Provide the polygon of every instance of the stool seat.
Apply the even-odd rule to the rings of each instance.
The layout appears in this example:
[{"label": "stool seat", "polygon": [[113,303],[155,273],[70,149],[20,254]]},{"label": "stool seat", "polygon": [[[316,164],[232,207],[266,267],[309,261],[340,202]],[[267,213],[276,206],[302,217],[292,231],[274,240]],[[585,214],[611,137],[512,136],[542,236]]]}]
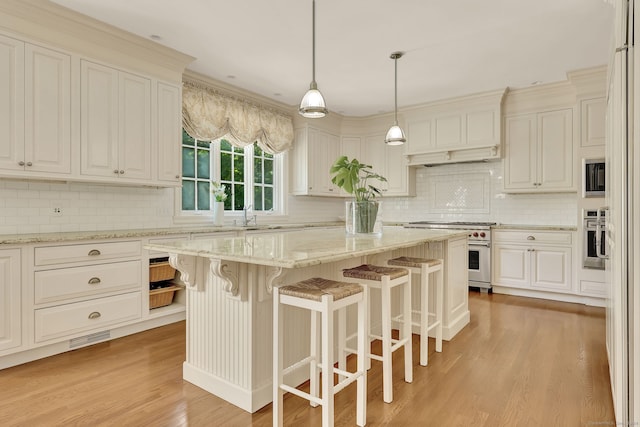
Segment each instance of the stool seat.
[{"label": "stool seat", "polygon": [[388,276],[392,280],[408,275],[407,269],[372,265],[368,264],[364,264],[357,267],[346,269],[343,270],[343,276],[348,278],[381,281],[384,276]]},{"label": "stool seat", "polygon": [[323,278],[311,278],[297,283],[280,287],[279,291],[281,295],[286,295],[320,302],[323,295],[329,295],[333,296],[333,301],[337,301],[363,291],[362,286],[356,283],[341,282]]},{"label": "stool seat", "polygon": [[403,256],[388,260],[388,264],[391,265],[407,267],[420,268],[425,263],[428,267],[432,267],[437,265],[442,264],[442,260],[438,259],[431,259],[415,257],[409,257]]}]

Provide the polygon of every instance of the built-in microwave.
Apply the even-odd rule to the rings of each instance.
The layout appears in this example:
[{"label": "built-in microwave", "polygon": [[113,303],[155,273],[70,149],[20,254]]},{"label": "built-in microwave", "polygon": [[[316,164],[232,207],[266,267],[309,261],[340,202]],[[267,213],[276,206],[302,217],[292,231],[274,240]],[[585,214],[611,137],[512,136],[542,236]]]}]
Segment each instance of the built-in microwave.
[{"label": "built-in microwave", "polygon": [[605,163],[604,159],[584,159],[584,197],[605,197]]}]

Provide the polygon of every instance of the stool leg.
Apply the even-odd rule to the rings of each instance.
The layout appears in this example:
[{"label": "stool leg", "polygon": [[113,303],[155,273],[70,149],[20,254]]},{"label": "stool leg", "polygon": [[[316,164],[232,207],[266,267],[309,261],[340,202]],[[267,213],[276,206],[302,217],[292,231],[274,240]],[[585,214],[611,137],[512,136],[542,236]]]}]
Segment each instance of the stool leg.
[{"label": "stool leg", "polygon": [[357,334],[357,371],[361,373],[357,380],[357,413],[356,424],[361,427],[366,424],[367,388],[367,373],[366,364],[368,343],[369,339],[367,334],[368,316],[367,304],[368,300],[368,288],[363,285],[363,300],[357,303],[358,316]]},{"label": "stool leg", "polygon": [[428,366],[428,335],[429,313],[429,276],[427,264],[421,264],[421,287],[420,289],[421,295],[420,332],[420,365],[424,366]]},{"label": "stool leg", "polygon": [[403,337],[407,340],[404,346],[405,380],[407,383],[411,383],[413,379],[412,352],[412,322],[411,317],[412,313],[411,300],[411,274],[410,271],[407,278],[408,280],[404,287],[403,298],[404,296],[404,329],[405,333]]},{"label": "stool leg", "polygon": [[284,323],[279,308],[279,293],[277,287],[274,287],[272,292],[273,300],[273,353],[273,401],[272,405],[273,417],[273,426],[283,427],[283,390],[279,387],[283,382],[283,346],[282,339],[284,331]]},{"label": "stool leg", "polygon": [[[346,372],[347,363],[346,365],[347,357],[347,353],[345,349],[347,336],[346,333],[346,307],[339,309],[338,312],[338,368]],[[339,374],[339,382],[346,378]]]},{"label": "stool leg", "polygon": [[369,370],[371,369],[371,356],[370,358],[371,350],[371,326],[369,318],[369,314],[371,313],[371,296],[370,289],[365,285],[362,287],[366,288],[365,300],[367,317],[367,321],[365,325],[366,333],[365,335],[366,339],[366,369]]},{"label": "stool leg", "polygon": [[438,325],[436,328],[436,352],[442,352],[443,322],[443,312],[444,308],[443,304],[443,271],[444,267],[442,264],[438,271],[436,281],[437,279],[437,285],[436,292],[437,290],[436,303],[436,318]]},{"label": "stool leg", "polygon": [[[320,325],[319,321],[320,317],[320,313],[316,311],[311,311],[310,316],[311,320],[310,335],[310,354],[313,359],[309,365],[310,371],[310,394],[315,397],[319,396],[320,379],[318,365],[320,359],[319,342],[320,337],[318,333],[318,329]],[[310,401],[310,405],[313,407],[318,407],[317,403]]]},{"label": "stool leg", "polygon": [[334,389],[333,366],[333,311],[331,308],[333,297],[324,294],[322,298],[323,303],[322,324],[322,418],[323,427],[333,427],[334,423]]},{"label": "stool leg", "polygon": [[391,291],[389,283],[389,276],[384,276],[382,280],[381,291],[382,321],[382,349],[383,381],[383,400],[387,403],[391,403],[393,399],[392,378],[392,367],[391,316]]}]

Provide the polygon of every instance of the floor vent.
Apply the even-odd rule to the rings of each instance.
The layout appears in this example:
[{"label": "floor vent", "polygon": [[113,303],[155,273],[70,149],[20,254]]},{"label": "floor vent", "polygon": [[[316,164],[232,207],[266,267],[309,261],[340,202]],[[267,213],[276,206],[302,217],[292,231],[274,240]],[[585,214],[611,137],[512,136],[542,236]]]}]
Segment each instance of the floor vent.
[{"label": "floor vent", "polygon": [[104,331],[88,335],[72,339],[69,342],[69,348],[73,348],[90,344],[96,342],[103,341],[111,338],[110,330]]}]

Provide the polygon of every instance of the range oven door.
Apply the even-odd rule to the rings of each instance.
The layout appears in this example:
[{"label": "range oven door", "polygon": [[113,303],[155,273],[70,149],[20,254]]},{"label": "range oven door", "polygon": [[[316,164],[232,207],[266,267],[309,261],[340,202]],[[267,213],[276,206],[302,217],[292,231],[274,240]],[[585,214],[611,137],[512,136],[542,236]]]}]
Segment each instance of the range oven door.
[{"label": "range oven door", "polygon": [[491,287],[490,250],[490,244],[485,242],[469,242],[468,247],[468,266],[469,286],[490,289]]}]

